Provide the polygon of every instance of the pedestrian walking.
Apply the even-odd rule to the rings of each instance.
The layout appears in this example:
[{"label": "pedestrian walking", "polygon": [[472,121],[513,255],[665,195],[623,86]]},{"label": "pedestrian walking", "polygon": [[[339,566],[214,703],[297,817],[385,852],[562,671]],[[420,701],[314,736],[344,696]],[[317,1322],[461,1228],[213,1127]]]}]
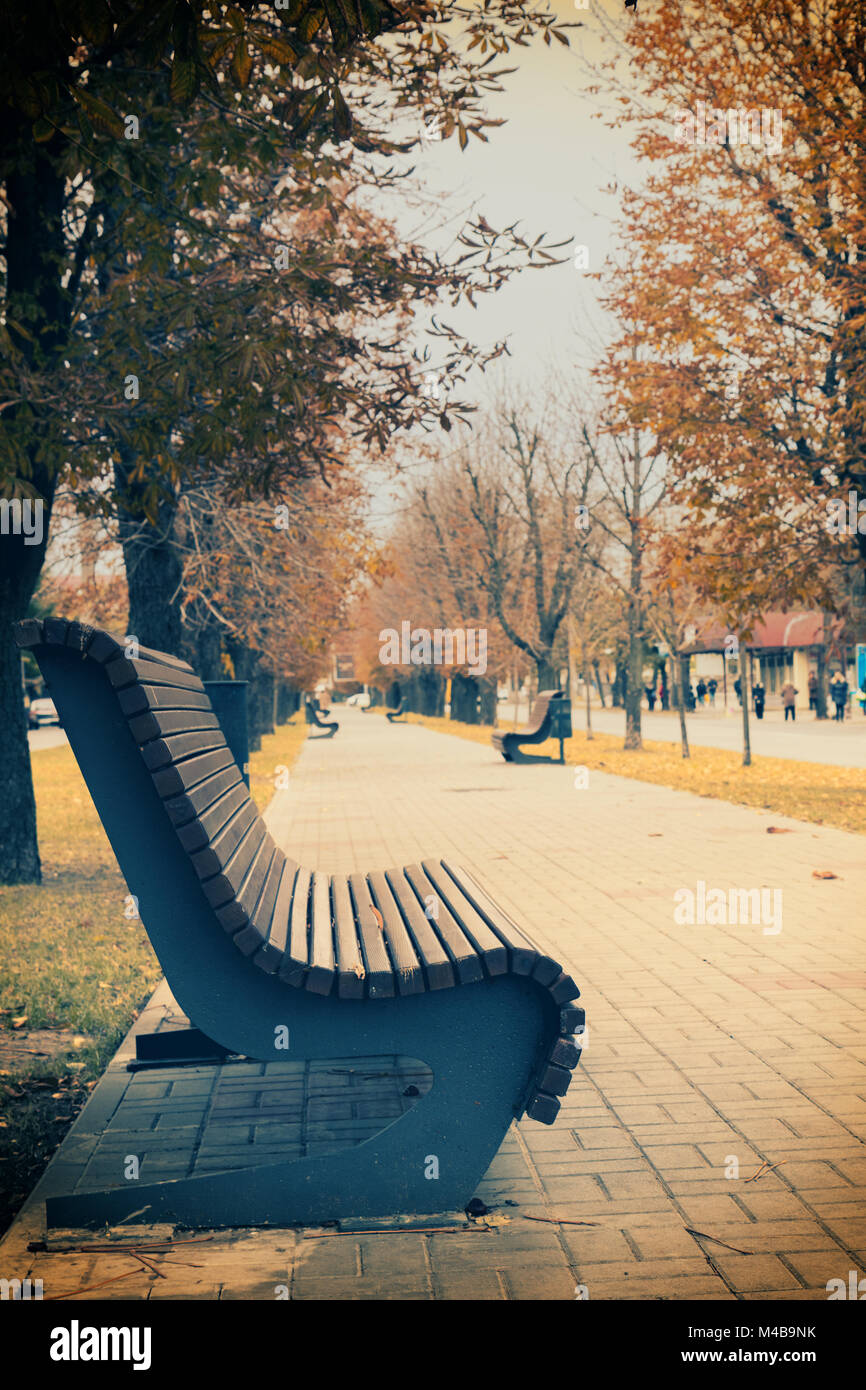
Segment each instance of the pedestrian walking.
[{"label": "pedestrian walking", "polygon": [[763,720],[766,693],[763,684],[759,681],[753,688],[753,697],[755,714],[758,720]]},{"label": "pedestrian walking", "polygon": [[708,682],[707,688],[709,693],[710,701],[711,706],[715,707],[715,702],[718,685],[716,678],[711,678]]},{"label": "pedestrian walking", "polygon": [[835,719],[840,722],[844,720],[848,694],[848,685],[841,672],[836,672],[830,684],[830,694],[836,709]]},{"label": "pedestrian walking", "polygon": [[734,690],[741,706],[742,704],[742,688],[739,676],[734,682]]},{"label": "pedestrian walking", "polygon": [[809,709],[813,711],[817,711],[817,676],[814,671],[810,671],[808,681]]},{"label": "pedestrian walking", "polygon": [[698,701],[702,706],[705,702],[707,691],[707,686],[702,677],[698,682],[696,690]]},{"label": "pedestrian walking", "polygon": [[787,681],[782,687],[781,692],[781,697],[784,710],[784,717],[786,723],[790,717],[793,723],[796,719],[796,696],[798,692],[791,681]]},{"label": "pedestrian walking", "polygon": [[645,686],[645,694],[647,699],[649,711],[653,713],[655,705],[656,697],[654,688],[651,686]]}]

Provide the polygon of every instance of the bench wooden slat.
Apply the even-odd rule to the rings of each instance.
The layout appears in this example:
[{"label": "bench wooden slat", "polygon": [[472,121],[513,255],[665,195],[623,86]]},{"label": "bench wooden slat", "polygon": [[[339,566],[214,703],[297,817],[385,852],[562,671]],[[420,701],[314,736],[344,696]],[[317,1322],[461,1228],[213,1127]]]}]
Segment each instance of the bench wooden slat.
[{"label": "bench wooden slat", "polygon": [[533,1120],[549,1125],[554,1123],[561,1107],[559,1100],[552,1096],[537,1092],[526,1108],[526,1115]]},{"label": "bench wooden slat", "polygon": [[539,1090],[549,1095],[560,1096],[565,1095],[572,1081],[572,1073],[570,1069],[550,1063],[543,1069],[540,1079]]},{"label": "bench wooden slat", "polygon": [[226,741],[219,726],[196,733],[181,734],[162,739],[155,739],[141,747],[141,751],[146,765],[151,771],[155,771],[167,765],[176,763],[187,757],[226,746]]},{"label": "bench wooden slat", "polygon": [[385,877],[399,907],[413,942],[417,957],[424,970],[428,989],[432,990],[454,986],[455,981],[455,969],[450,957],[433,929],[433,925],[418,902],[418,898],[405,878],[403,869],[386,870]]},{"label": "bench wooden slat", "polygon": [[[265,937],[264,944],[254,958],[256,964],[267,973],[275,974],[282,963],[288,944],[289,913],[291,902],[291,893],[298,868],[295,862],[287,858],[280,850],[272,861],[262,894],[253,914],[253,922]],[[279,909],[279,902],[282,886],[288,880],[284,911]]]},{"label": "bench wooden slat", "polygon": [[[511,970],[517,974],[530,975],[539,958],[540,952],[531,941],[490,897],[467,870],[443,860],[443,867],[508,948]],[[560,967],[556,967],[551,979],[558,975]]]},{"label": "bench wooden slat", "polygon": [[548,987],[552,996],[557,1003],[566,1004],[579,996],[579,991],[573,979],[564,973],[560,973],[557,979]]},{"label": "bench wooden slat", "polygon": [[424,976],[411,938],[407,930],[399,908],[384,873],[376,872],[366,875],[373,902],[383,918],[385,937],[395,969],[397,990],[401,995],[419,993],[425,990]]},{"label": "bench wooden slat", "polygon": [[560,1034],[565,1035],[582,1034],[585,1028],[585,1010],[579,1006],[569,1005],[560,1010]]},{"label": "bench wooden slat", "polygon": [[151,661],[120,656],[107,662],[104,668],[114,688],[122,688],[137,682],[149,684],[170,686],[197,691],[204,694],[204,687],[198,676],[182,666],[170,666]]},{"label": "bench wooden slat", "polygon": [[117,697],[122,711],[128,717],[157,709],[199,709],[212,712],[210,701],[206,693],[176,687],[133,684],[118,690]]},{"label": "bench wooden slat", "polygon": [[433,860],[423,860],[422,868],[437,894],[447,907],[476,952],[483,960],[485,968],[491,976],[507,973],[509,964],[507,948],[467,897],[444,870],[440,862]]},{"label": "bench wooden slat", "polygon": [[211,839],[205,849],[191,854],[190,859],[200,879],[207,879],[222,871],[259,815],[253,802],[247,797],[240,807]]},{"label": "bench wooden slat", "polygon": [[404,875],[424,906],[431,896],[436,902],[436,915],[427,919],[432,929],[443,945],[450,958],[454,961],[457,977],[461,983],[469,983],[484,979],[483,964],[475,949],[419,865],[414,864],[404,867]]},{"label": "bench wooden slat", "polygon": [[365,994],[365,983],[366,971],[360,948],[352,904],[347,880],[341,876],[334,876],[331,885],[338,977],[337,992],[341,998],[363,998]]},{"label": "bench wooden slat", "polygon": [[199,710],[183,710],[149,711],[129,719],[130,730],[138,743],[143,744],[154,739],[177,734],[202,730],[220,728],[218,721],[212,711]]},{"label": "bench wooden slat", "polygon": [[202,888],[213,907],[223,906],[230,898],[235,898],[246,875],[267,834],[263,821],[254,818],[244,837],[228,861],[216,875],[203,881]]},{"label": "bench wooden slat", "polygon": [[330,883],[327,875],[316,871],[313,876],[308,966],[304,984],[308,991],[320,994],[330,994],[336,977],[330,894]]},{"label": "bench wooden slat", "polygon": [[384,930],[384,918],[381,927],[373,904],[369,887],[363,874],[356,873],[349,876],[349,890],[352,898],[366,974],[367,993],[369,998],[391,997],[395,995],[395,981],[393,968],[388,952]]},{"label": "bench wooden slat", "polygon": [[199,782],[187,792],[164,802],[165,808],[173,824],[178,827],[197,817],[226,792],[232,788],[245,786],[236,765],[231,764]]},{"label": "bench wooden slat", "polygon": [[207,847],[217,834],[227,825],[229,821],[250,799],[245,784],[241,781],[232,786],[185,825],[176,828],[181,842],[186,850],[192,854]]},{"label": "bench wooden slat", "polygon": [[281,851],[277,850],[270,836],[265,834],[254,856],[237,897],[246,917],[246,924],[232,938],[234,944],[246,957],[258,953],[265,943],[267,932],[267,927],[262,930],[254,920],[255,907],[264,889],[275,856],[282,858]]},{"label": "bench wooden slat", "polygon": [[511,920],[498,905],[494,903],[468,872],[445,864],[449,872],[467,885],[467,895],[471,897],[493,927],[510,947],[514,943],[514,953],[519,956],[520,969],[515,963],[515,973],[530,973],[532,978],[546,987],[551,986],[562,974],[560,964],[551,957],[544,954]]},{"label": "bench wooden slat", "polygon": [[236,767],[230,750],[225,746],[203,754],[188,758],[167,768],[161,769],[153,774],[153,780],[159,795],[166,798],[182,794],[196,786],[205,778],[229,766]]},{"label": "bench wooden slat", "polygon": [[303,984],[307,972],[310,955],[309,940],[309,922],[312,875],[309,870],[299,867],[291,892],[291,896],[286,901],[286,879],[282,882],[275,913],[282,921],[283,911],[287,916],[287,948],[278,973],[281,980],[298,987]]}]

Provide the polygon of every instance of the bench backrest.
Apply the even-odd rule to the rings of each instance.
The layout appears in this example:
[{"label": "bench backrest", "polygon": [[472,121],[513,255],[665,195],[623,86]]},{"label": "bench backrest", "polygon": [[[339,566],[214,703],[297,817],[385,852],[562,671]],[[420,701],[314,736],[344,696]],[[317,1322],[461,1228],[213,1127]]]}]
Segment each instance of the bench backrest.
[{"label": "bench backrest", "polygon": [[171,923],[181,937],[184,914],[206,912],[213,932],[214,916],[242,953],[250,955],[266,940],[279,881],[294,867],[276,847],[250,797],[200,680],[186,662],[141,647],[134,656],[112,635],[77,623],[51,619],[18,625],[18,644],[33,649],[120,866],[165,970],[165,923]]},{"label": "bench backrest", "polygon": [[541,730],[550,712],[551,701],[562,698],[563,694],[562,690],[556,689],[538,692],[531,711],[527,728],[527,732],[537,733]]}]

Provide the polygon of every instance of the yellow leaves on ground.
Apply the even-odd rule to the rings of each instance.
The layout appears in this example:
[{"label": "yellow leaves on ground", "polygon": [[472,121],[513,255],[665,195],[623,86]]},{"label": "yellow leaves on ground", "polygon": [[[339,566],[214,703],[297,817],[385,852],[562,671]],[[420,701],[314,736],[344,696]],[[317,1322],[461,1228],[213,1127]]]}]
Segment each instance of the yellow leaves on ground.
[{"label": "yellow leaves on ground", "polygon": [[[693,746],[690,759],[682,758],[679,744],[647,742],[640,751],[624,751],[620,737],[596,733],[591,741],[580,731],[564,744],[567,763],[777,813],[862,834],[866,833],[866,786],[862,769],[838,767],[778,758],[754,757],[751,767],[743,767],[740,752]],[[408,713],[408,720],[442,732],[489,744],[491,729],[487,726],[472,726]],[[527,749],[529,753],[558,758],[558,743],[552,740]]]}]

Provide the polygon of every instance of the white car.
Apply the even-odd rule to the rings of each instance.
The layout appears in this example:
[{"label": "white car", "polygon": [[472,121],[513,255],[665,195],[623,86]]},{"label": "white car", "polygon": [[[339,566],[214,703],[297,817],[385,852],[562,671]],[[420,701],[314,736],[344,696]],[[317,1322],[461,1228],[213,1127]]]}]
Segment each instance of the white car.
[{"label": "white car", "polygon": [[358,692],[348,697],[346,702],[347,706],[352,706],[364,709],[369,707],[371,703],[371,696],[366,692]]},{"label": "white car", "polygon": [[45,724],[53,724],[60,725],[60,719],[53,701],[45,696],[31,701],[28,712],[28,722],[30,728],[37,728]]}]

